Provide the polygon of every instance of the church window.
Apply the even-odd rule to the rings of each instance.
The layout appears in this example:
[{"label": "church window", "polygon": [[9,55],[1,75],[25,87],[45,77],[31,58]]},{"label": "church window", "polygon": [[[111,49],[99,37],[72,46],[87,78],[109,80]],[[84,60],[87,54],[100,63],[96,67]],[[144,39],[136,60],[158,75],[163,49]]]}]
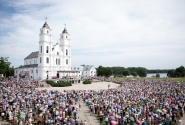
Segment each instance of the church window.
[{"label": "church window", "polygon": [[59,55],[59,52],[57,52],[57,55]]},{"label": "church window", "polygon": [[68,65],[68,59],[66,59],[66,65]]},{"label": "church window", "polygon": [[49,58],[47,56],[46,61],[46,63],[49,63]]},{"label": "church window", "polygon": [[33,70],[31,70],[31,73],[33,73]]},{"label": "church window", "polygon": [[50,47],[46,46],[46,53],[49,53],[49,48]]},{"label": "church window", "polygon": [[43,30],[41,30],[41,33],[43,33]]},{"label": "church window", "polygon": [[41,45],[40,52],[41,54],[42,52],[42,47]]},{"label": "church window", "polygon": [[66,37],[67,39],[67,36]]},{"label": "church window", "polygon": [[36,61],[34,59],[34,64],[36,64]]},{"label": "church window", "polygon": [[68,50],[66,48],[66,55],[68,55]]},{"label": "church window", "polygon": [[38,69],[36,69],[36,73],[38,73]]},{"label": "church window", "polygon": [[40,56],[40,63],[42,63],[42,58]]},{"label": "church window", "polygon": [[58,65],[60,65],[60,59],[58,59]]},{"label": "church window", "polygon": [[47,34],[49,34],[49,31],[47,29]]},{"label": "church window", "polygon": [[56,59],[56,66],[57,64],[57,57]]}]

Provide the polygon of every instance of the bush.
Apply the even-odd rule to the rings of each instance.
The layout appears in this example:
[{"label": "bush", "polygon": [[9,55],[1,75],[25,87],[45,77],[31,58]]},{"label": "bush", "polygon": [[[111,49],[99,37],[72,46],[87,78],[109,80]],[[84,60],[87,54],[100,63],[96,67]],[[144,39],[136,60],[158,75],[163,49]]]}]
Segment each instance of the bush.
[{"label": "bush", "polygon": [[160,78],[160,74],[157,73],[156,76],[158,78]]},{"label": "bush", "polygon": [[87,80],[83,81],[83,84],[91,84],[91,81],[90,80]]},{"label": "bush", "polygon": [[71,82],[59,82],[55,83],[55,82],[50,80],[46,80],[46,83],[50,84],[52,87],[61,87],[72,86]]}]

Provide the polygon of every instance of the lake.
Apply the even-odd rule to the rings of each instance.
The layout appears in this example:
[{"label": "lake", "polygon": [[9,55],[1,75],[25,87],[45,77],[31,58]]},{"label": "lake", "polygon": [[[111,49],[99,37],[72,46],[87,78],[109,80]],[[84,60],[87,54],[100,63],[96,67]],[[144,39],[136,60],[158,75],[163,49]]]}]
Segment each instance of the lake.
[{"label": "lake", "polygon": [[[160,78],[164,78],[167,77],[167,73],[159,73],[160,77]],[[150,73],[152,74],[146,74],[148,75],[145,77],[150,78],[153,76],[156,76],[157,73]]]}]

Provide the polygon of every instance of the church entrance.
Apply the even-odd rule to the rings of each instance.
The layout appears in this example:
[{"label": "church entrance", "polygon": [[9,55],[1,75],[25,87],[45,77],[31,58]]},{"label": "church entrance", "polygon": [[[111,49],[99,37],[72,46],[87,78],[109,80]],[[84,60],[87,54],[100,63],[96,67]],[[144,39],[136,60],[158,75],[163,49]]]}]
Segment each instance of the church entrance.
[{"label": "church entrance", "polygon": [[57,78],[59,78],[59,73],[57,73]]}]

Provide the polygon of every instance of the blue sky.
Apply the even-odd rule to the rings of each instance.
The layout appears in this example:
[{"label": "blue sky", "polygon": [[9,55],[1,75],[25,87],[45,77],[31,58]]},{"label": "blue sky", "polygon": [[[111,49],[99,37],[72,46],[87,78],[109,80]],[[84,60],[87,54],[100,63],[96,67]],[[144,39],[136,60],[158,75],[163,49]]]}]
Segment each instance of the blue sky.
[{"label": "blue sky", "polygon": [[123,0],[113,1],[107,0],[97,1],[73,0],[69,1],[47,0],[8,0],[10,1],[2,0],[0,2],[0,35],[1,39],[0,44],[0,56],[7,57],[12,62],[12,66],[16,67],[23,64],[23,59],[32,52],[38,51],[39,33],[39,29],[44,25],[46,15],[48,18],[48,22],[53,34],[53,45],[59,40],[59,35],[62,31],[66,22],[67,26],[67,29],[71,36],[72,54],[72,65],[78,66],[82,64],[100,66],[98,65],[109,66],[136,67],[141,66],[150,69],[167,69],[176,68],[182,65],[185,65],[185,1],[183,0],[176,1],[166,0],[149,1],[141,0],[129,1]]}]

